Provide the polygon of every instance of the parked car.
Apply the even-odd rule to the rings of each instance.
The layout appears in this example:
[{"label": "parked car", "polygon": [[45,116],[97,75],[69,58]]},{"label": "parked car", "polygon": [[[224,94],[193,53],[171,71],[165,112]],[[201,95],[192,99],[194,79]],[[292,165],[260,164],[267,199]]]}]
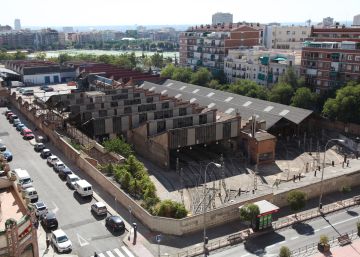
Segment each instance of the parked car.
[{"label": "parked car", "polygon": [[66,179],[68,175],[73,174],[73,173],[70,168],[66,167],[62,169],[61,169],[58,174],[61,179],[64,180]]},{"label": "parked car", "polygon": [[32,133],[26,133],[23,137],[23,139],[28,140],[34,139],[35,137],[36,136]]},{"label": "parked car", "polygon": [[5,116],[9,115],[7,114],[11,112],[13,112],[9,109],[8,108],[5,112]]},{"label": "parked car", "polygon": [[59,162],[59,158],[57,156],[53,155],[49,156],[47,159],[47,163],[49,166],[53,166],[58,160]]},{"label": "parked car", "polygon": [[115,231],[120,231],[125,230],[125,225],[121,217],[117,216],[110,216],[106,218],[105,222],[105,226],[109,228],[114,232]]},{"label": "parked car", "polygon": [[8,162],[12,161],[13,157],[12,153],[8,150],[7,150],[2,153],[2,154],[6,160]]},{"label": "parked car", "polygon": [[50,150],[48,149],[43,149],[41,152],[40,156],[44,159],[45,159],[52,155]]},{"label": "parked car", "polygon": [[25,88],[21,88],[19,91],[20,94],[21,92],[21,94],[27,89]]},{"label": "parked car", "polygon": [[14,113],[12,112],[8,112],[6,115],[7,119],[9,120],[12,115],[14,115]]},{"label": "parked car", "polygon": [[53,164],[53,168],[55,172],[58,172],[66,167],[64,163],[62,161],[58,161]]},{"label": "parked car", "polygon": [[32,89],[26,89],[21,93],[25,96],[30,96],[34,95],[34,90]]},{"label": "parked car", "polygon": [[37,202],[33,204],[35,210],[35,214],[37,217],[41,217],[42,216],[48,212],[48,209],[44,202],[40,201]]},{"label": "parked car", "polygon": [[55,249],[60,253],[66,252],[69,251],[69,253],[72,249],[72,244],[70,240],[64,231],[60,229],[53,231],[51,235],[51,242]]},{"label": "parked car", "polygon": [[13,127],[17,127],[17,125],[21,123],[20,119],[18,118],[16,119],[14,119],[13,122]]},{"label": "parked car", "polygon": [[48,211],[45,215],[44,213],[41,219],[41,222],[45,230],[46,229],[56,229],[58,226],[58,222],[55,215],[52,211]]},{"label": "parked car", "polygon": [[102,202],[97,202],[91,205],[91,211],[97,215],[99,216],[104,215],[108,214],[107,213],[107,209],[104,203]]},{"label": "parked car", "polygon": [[50,87],[51,86],[43,85],[45,86],[41,86],[40,89],[46,92],[50,92],[54,91],[54,88]]},{"label": "parked car", "polygon": [[22,130],[21,131],[21,135],[23,135],[24,137],[24,135],[29,133],[33,133],[31,129],[27,128],[26,128]]},{"label": "parked car", "polygon": [[75,183],[81,179],[76,175],[74,174],[69,174],[66,179],[68,181],[66,182],[69,187],[73,189],[75,189]]},{"label": "parked car", "polygon": [[26,188],[23,192],[25,199],[29,199],[30,202],[37,202],[38,198],[38,194],[35,188],[33,187],[28,187],[30,188]]},{"label": "parked car", "polygon": [[15,119],[18,119],[18,116],[14,114],[12,114],[9,118],[9,122],[12,123],[13,123]]},{"label": "parked car", "polygon": [[6,151],[6,145],[2,143],[0,143],[0,151],[2,152]]},{"label": "parked car", "polygon": [[26,128],[25,124],[21,123],[20,123],[16,126],[16,130],[19,131],[21,131],[22,128]]},{"label": "parked car", "polygon": [[39,152],[45,149],[45,145],[42,143],[36,143],[34,146],[34,150],[37,152]]}]

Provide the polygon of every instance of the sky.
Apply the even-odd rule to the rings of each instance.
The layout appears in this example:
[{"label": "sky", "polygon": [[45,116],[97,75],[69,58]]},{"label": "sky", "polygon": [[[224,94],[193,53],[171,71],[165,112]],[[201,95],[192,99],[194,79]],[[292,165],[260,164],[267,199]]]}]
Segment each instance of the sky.
[{"label": "sky", "polygon": [[155,25],[210,24],[212,14],[218,12],[229,12],[233,14],[235,22],[243,21],[264,23],[275,22],[304,22],[309,19],[319,22],[325,17],[331,16],[337,21],[348,21],[349,26],[352,22],[353,16],[360,13],[360,0],[243,0],[179,0],[175,1],[167,0],[103,0],[99,1],[85,0],[63,0],[59,1],[47,0],[1,0],[1,7],[0,24],[13,26],[15,18],[20,18],[22,27],[33,26],[75,26],[116,25]]}]

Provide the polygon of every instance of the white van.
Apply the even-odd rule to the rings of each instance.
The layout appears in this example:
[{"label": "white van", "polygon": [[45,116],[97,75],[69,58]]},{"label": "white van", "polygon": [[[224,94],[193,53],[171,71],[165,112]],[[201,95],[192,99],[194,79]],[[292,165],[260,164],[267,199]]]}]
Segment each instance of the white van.
[{"label": "white van", "polygon": [[77,181],[76,181],[74,185],[75,186],[75,190],[83,197],[90,196],[94,193],[93,192],[91,184],[86,181],[87,180],[82,179]]},{"label": "white van", "polygon": [[27,188],[32,187],[32,180],[30,176],[26,170],[18,168],[19,169],[14,169],[11,174],[16,176],[17,183],[21,186],[22,191],[23,190]]},{"label": "white van", "polygon": [[25,199],[29,199],[30,202],[36,201],[35,202],[38,200],[38,194],[35,188],[33,187],[28,187],[30,188],[26,188],[23,192],[23,196],[24,194]]}]

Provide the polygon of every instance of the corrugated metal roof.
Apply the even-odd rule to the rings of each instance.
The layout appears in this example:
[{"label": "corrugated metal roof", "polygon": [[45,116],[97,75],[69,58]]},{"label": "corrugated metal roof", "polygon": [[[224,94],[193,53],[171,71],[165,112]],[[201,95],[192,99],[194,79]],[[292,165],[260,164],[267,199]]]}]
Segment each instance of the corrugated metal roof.
[{"label": "corrugated metal roof", "polygon": [[262,100],[235,94],[218,90],[181,82],[168,79],[161,85],[148,82],[144,82],[143,87],[141,88],[148,89],[152,88],[153,92],[160,93],[166,88],[168,96],[175,96],[179,97],[185,101],[190,101],[193,103],[197,103],[201,106],[208,106],[210,105],[222,112],[235,115],[238,111],[243,119],[248,120],[253,115],[257,115],[260,120],[266,120],[266,129],[270,128],[282,118],[286,119],[296,124],[298,124],[311,114],[312,111],[295,107],[285,105]]}]

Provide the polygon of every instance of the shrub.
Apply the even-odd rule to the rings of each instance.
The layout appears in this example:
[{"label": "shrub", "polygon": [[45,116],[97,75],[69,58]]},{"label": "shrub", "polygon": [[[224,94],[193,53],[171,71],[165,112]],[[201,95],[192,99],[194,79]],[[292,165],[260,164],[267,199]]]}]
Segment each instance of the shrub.
[{"label": "shrub", "polygon": [[329,241],[328,237],[325,235],[321,235],[320,238],[320,244],[325,245],[327,245]]},{"label": "shrub", "polygon": [[121,155],[126,158],[127,158],[134,153],[130,145],[126,143],[122,136],[121,138],[117,137],[117,138],[104,141],[103,144],[106,150],[110,152],[114,152]]},{"label": "shrub", "polygon": [[73,140],[72,139],[70,143],[72,147],[79,151],[80,149],[81,151],[81,145],[80,144]]},{"label": "shrub", "polygon": [[280,249],[279,257],[290,257],[291,255],[290,249],[288,247],[284,246],[283,245]]},{"label": "shrub", "polygon": [[305,207],[306,203],[306,195],[304,192],[296,190],[295,190],[288,193],[287,200],[290,205],[290,208],[294,211],[298,211]]},{"label": "shrub", "polygon": [[180,203],[170,200],[164,200],[157,204],[157,205],[155,208],[155,215],[160,216],[179,219],[184,217],[187,215],[187,211],[184,205]]},{"label": "shrub", "polygon": [[346,193],[351,192],[351,187],[349,186],[342,186],[341,191],[342,193]]}]

